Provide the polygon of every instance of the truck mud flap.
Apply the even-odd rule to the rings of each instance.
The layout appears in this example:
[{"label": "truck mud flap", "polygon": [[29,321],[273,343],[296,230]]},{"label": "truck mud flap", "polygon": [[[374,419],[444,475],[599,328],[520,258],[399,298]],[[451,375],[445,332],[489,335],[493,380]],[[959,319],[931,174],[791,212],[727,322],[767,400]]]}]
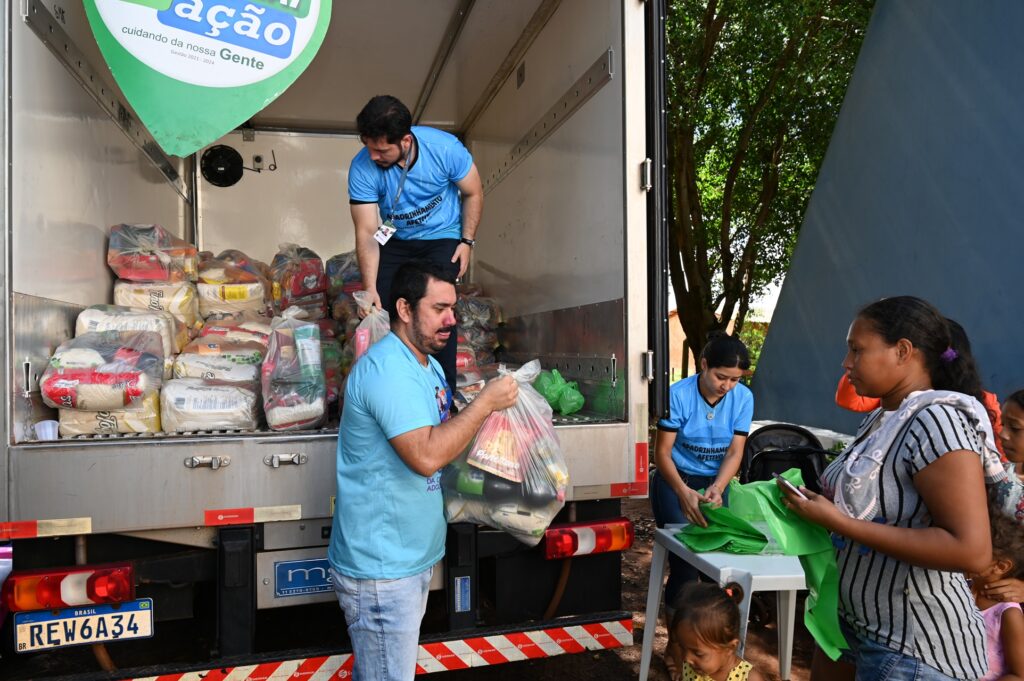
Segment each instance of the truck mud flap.
[{"label": "truck mud flap", "polygon": [[[632,612],[616,611],[577,617],[560,618],[525,628],[521,626],[469,630],[426,637],[421,641],[416,671],[417,675],[480,667],[578,653],[625,647],[634,645]],[[228,660],[218,666],[177,666],[167,665],[119,670],[117,678],[147,681],[221,681],[229,677],[233,681],[328,681],[352,679],[353,658],[350,649],[305,649],[265,656],[250,656]],[[95,681],[111,679],[109,674],[101,672],[55,678],[50,681]]]}]

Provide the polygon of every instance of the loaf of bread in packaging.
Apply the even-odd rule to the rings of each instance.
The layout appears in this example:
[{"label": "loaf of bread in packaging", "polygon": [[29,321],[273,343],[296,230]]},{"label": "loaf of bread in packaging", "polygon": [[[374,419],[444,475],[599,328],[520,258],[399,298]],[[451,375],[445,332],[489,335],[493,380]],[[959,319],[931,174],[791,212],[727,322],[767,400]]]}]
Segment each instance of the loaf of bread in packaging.
[{"label": "loaf of bread in packaging", "polygon": [[163,342],[159,334],[151,331],[104,331],[83,333],[63,343],[56,349],[39,381],[40,389],[44,403],[55,408],[95,411],[114,409],[138,409],[146,397],[159,391],[164,369]]},{"label": "loaf of bread in packaging", "polygon": [[197,294],[195,286],[192,282],[173,283],[169,282],[137,282],[119,279],[114,286],[114,301],[116,305],[151,310],[162,310],[171,314],[191,330],[195,327],[199,314]]},{"label": "loaf of bread in packaging", "polygon": [[161,430],[159,400],[159,393],[155,391],[144,398],[140,407],[136,409],[89,411],[70,409],[59,409],[59,432],[61,437],[70,437],[82,435],[145,433],[155,433]]},{"label": "loaf of bread in packaging", "polygon": [[94,305],[81,312],[77,318],[76,329],[76,336],[89,332],[116,331],[151,331],[159,334],[163,343],[165,365],[164,378],[170,378],[173,364],[173,357],[188,341],[187,329],[168,312],[133,308],[111,305]]},{"label": "loaf of bread in packaging", "polygon": [[240,384],[229,384],[217,383],[194,378],[183,378],[166,381],[161,394],[161,420],[164,431],[169,433],[217,430],[255,430],[258,424],[257,395],[255,390]]},{"label": "loaf of bread in packaging", "polygon": [[190,342],[174,360],[174,378],[200,378],[231,382],[256,384],[260,377],[260,367],[266,352],[266,347],[256,341],[239,341],[208,335]]}]

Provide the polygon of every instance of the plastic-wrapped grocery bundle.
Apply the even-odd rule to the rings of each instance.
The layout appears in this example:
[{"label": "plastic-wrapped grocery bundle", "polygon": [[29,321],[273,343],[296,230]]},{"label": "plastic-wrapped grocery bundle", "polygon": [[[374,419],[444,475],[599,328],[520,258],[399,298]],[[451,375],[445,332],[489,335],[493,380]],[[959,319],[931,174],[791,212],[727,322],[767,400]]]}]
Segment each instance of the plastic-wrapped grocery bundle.
[{"label": "plastic-wrapped grocery bundle", "polygon": [[140,408],[146,397],[159,392],[163,377],[163,344],[159,335],[148,331],[121,332],[117,331],[85,332],[62,344],[57,348],[39,382],[43,401],[50,407],[95,411],[132,408]]},{"label": "plastic-wrapped grocery bundle", "polygon": [[552,411],[544,398],[530,385],[540,373],[540,361],[534,360],[512,373],[519,385],[518,401],[511,408],[490,414],[464,454],[454,463],[444,469],[442,480],[448,522],[479,522],[507,532],[528,545],[537,545],[554,516],[563,508],[568,480],[568,470],[552,424]]},{"label": "plastic-wrapped grocery bundle", "polygon": [[195,340],[185,347],[175,359],[174,366],[174,378],[200,378],[227,382],[257,384],[260,379],[260,368],[267,349],[265,345],[253,340],[239,341],[209,335]]},{"label": "plastic-wrapped grocery bundle", "polygon": [[262,385],[264,409],[268,424],[273,430],[291,430],[315,428],[321,423],[326,413],[326,389],[322,363],[319,325],[301,319],[304,313],[296,308],[289,308],[279,317],[274,318],[267,356],[262,365]]},{"label": "plastic-wrapped grocery bundle", "polygon": [[76,320],[76,337],[89,332],[116,331],[122,332],[151,331],[158,334],[162,341],[164,366],[163,375],[165,379],[170,377],[173,363],[173,357],[188,341],[187,328],[168,312],[142,309],[111,305],[94,305],[82,311]]},{"label": "plastic-wrapped grocery bundle", "polygon": [[360,308],[364,311],[365,315],[355,330],[353,341],[353,347],[354,359],[357,360],[368,351],[369,347],[387,335],[390,331],[390,321],[388,311],[381,309],[374,309],[369,293],[362,291],[357,291],[353,295]]},{"label": "plastic-wrapped grocery bundle", "polygon": [[327,260],[325,266],[329,284],[328,292],[332,301],[341,293],[350,293],[362,289],[362,277],[358,262],[356,251],[355,250],[336,255]]},{"label": "plastic-wrapped grocery bundle", "polygon": [[114,286],[114,304],[121,306],[153,310],[160,310],[170,313],[189,329],[195,328],[199,315],[197,295],[195,284],[191,282],[138,282],[126,280],[118,280]]},{"label": "plastic-wrapped grocery bundle", "polygon": [[578,385],[575,381],[567,382],[556,368],[551,371],[542,371],[534,384],[535,389],[544,397],[552,408],[563,415],[569,415],[578,411],[583,407],[585,400],[579,389]]},{"label": "plastic-wrapped grocery bundle", "polygon": [[199,280],[197,284],[200,313],[204,319],[215,314],[235,314],[247,311],[259,313],[266,311],[265,290],[264,285],[258,276],[217,259],[211,259],[201,263],[199,267]]},{"label": "plastic-wrapped grocery bundle", "polygon": [[272,260],[271,266],[274,284],[273,298],[277,309],[285,310],[294,305],[298,305],[307,311],[311,320],[315,315],[326,316],[327,308],[327,280],[322,259],[313,250],[294,244],[285,243],[279,246],[279,251]]},{"label": "plastic-wrapped grocery bundle", "polygon": [[119,278],[136,281],[163,281],[178,282],[195,280],[197,271],[197,249],[191,244],[175,237],[158,225],[120,224],[111,227],[107,257],[108,264]]},{"label": "plastic-wrapped grocery bundle", "polygon": [[178,378],[166,382],[161,393],[161,418],[163,429],[167,433],[219,430],[255,430],[258,425],[258,394],[252,385],[221,383],[194,378]]},{"label": "plastic-wrapped grocery bundle", "polygon": [[501,311],[495,300],[481,296],[479,286],[462,286],[459,291],[459,295],[455,308],[459,329],[456,363],[457,370],[470,369],[475,366],[489,364],[495,361],[494,351],[498,344],[496,330],[501,320]]},{"label": "plastic-wrapped grocery bundle", "polygon": [[242,251],[235,249],[227,249],[218,254],[214,259],[250,273],[257,277],[264,286],[264,299],[268,311],[272,309],[273,301],[272,297],[273,285],[273,276],[272,271],[268,264],[250,257]]},{"label": "plastic-wrapped grocery bundle", "polygon": [[59,432],[61,437],[70,437],[82,435],[118,434],[137,433],[155,433],[161,431],[159,393],[155,391],[143,398],[141,405],[133,409],[116,409],[96,411],[88,411],[73,409],[59,409]]}]

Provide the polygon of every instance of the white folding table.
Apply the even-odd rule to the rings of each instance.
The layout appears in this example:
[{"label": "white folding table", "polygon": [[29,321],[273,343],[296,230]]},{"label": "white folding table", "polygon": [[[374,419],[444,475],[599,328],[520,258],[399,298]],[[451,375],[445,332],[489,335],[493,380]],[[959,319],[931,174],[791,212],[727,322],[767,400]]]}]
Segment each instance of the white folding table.
[{"label": "white folding table", "polygon": [[651,564],[639,681],[647,681],[651,662],[653,643],[662,595],[664,574],[669,551],[721,585],[734,581],[742,587],[743,598],[740,604],[740,654],[742,654],[747,630],[751,597],[754,591],[778,591],[778,630],[780,679],[789,679],[791,669],[796,597],[796,591],[806,589],[804,572],[797,557],[782,555],[747,555],[719,552],[695,553],[674,537],[683,526],[670,526],[656,530]]}]

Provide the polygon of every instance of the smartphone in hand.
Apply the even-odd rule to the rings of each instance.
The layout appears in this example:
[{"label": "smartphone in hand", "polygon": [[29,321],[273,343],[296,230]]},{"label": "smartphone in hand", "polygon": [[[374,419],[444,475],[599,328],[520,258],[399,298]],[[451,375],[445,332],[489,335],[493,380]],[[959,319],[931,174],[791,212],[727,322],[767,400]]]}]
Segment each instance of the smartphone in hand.
[{"label": "smartphone in hand", "polygon": [[776,481],[780,482],[787,489],[792,492],[800,498],[806,501],[808,498],[794,485],[789,481],[781,476],[777,473],[773,473],[772,476]]}]

